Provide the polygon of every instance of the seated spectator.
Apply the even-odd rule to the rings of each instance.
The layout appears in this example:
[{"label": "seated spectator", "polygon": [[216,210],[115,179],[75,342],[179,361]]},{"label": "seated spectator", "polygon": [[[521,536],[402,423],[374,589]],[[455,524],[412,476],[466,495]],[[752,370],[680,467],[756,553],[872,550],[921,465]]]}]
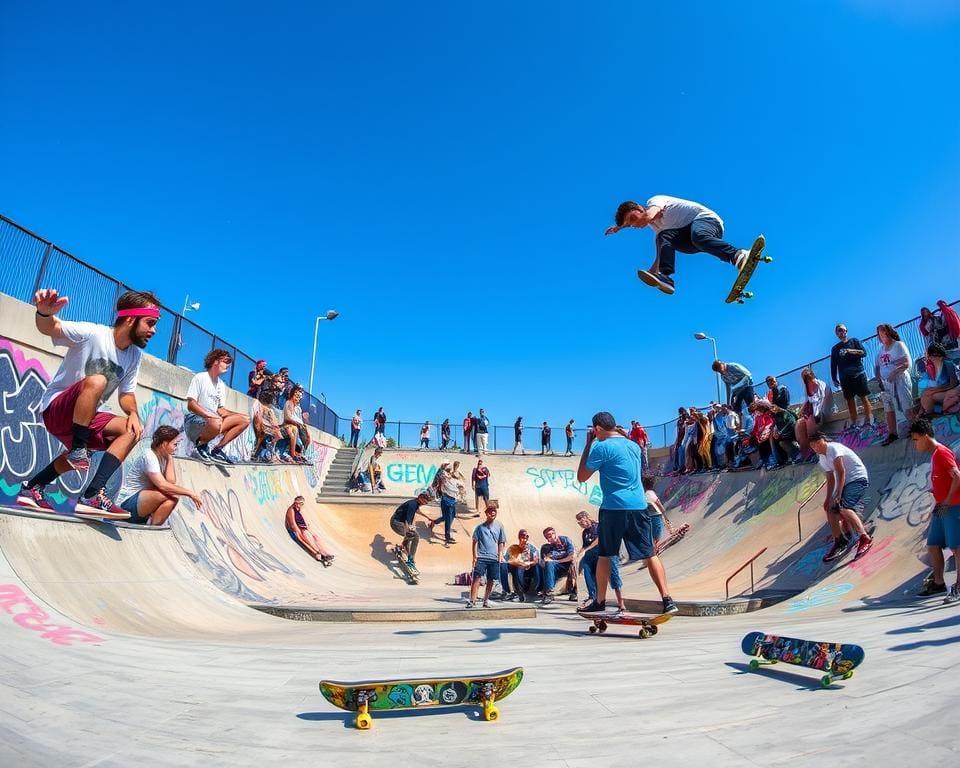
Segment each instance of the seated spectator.
[{"label": "seated spectator", "polygon": [[[599,523],[593,520],[586,511],[579,511],[576,516],[576,521],[582,530],[582,546],[575,556],[578,571],[583,573],[588,599],[585,605],[593,603],[596,598],[596,570],[599,559]],[[613,557],[610,561],[610,571],[609,584],[614,590],[617,600],[619,612],[625,612],[622,590],[623,584],[619,568],[619,558]],[[576,599],[576,593],[571,593],[571,600]]]},{"label": "seated spectator", "polygon": [[274,463],[281,460],[277,455],[277,450],[283,436],[280,425],[273,408],[275,394],[272,388],[263,386],[251,405],[250,416],[255,436],[255,444],[252,457],[255,462]]},{"label": "seated spectator", "polygon": [[928,346],[924,374],[927,386],[923,389],[920,399],[921,404],[918,417],[922,418],[932,416],[939,405],[943,414],[951,414],[960,411],[960,375],[954,362],[946,358],[946,351],[942,344],[934,342]]},{"label": "seated spectator", "polygon": [[300,463],[310,463],[305,454],[311,443],[311,438],[307,429],[300,404],[305,390],[299,387],[293,387],[283,409],[283,424],[290,441],[290,452],[294,460]]},{"label": "seated spectator", "polygon": [[785,385],[779,384],[776,376],[768,375],[765,380],[768,387],[767,398],[770,403],[777,405],[782,409],[786,409],[790,407],[790,395],[789,390]]},{"label": "seated spectator", "polygon": [[881,395],[888,434],[881,445],[887,446],[898,439],[896,411],[901,412],[911,421],[914,417],[911,371],[912,363],[909,350],[891,324],[881,324],[876,327],[880,348],[876,361],[874,371],[881,388]]},{"label": "seated spectator", "polygon": [[711,470],[713,466],[712,461],[713,422],[707,415],[698,411],[696,416],[698,425],[698,437],[697,452],[699,469],[704,470]]},{"label": "seated spectator", "polygon": [[545,606],[553,602],[555,598],[554,589],[559,576],[571,576],[571,566],[574,562],[576,549],[569,537],[558,535],[553,527],[547,527],[543,532],[546,542],[541,548],[540,559],[542,588],[544,593],[541,604]]},{"label": "seated spectator", "polygon": [[751,441],[758,451],[761,466],[767,467],[771,465],[772,446],[770,440],[773,430],[773,419],[769,403],[763,400],[759,400],[749,404],[748,409],[754,419],[754,423],[751,433]]},{"label": "seated spectator", "polygon": [[188,497],[198,508],[202,508],[202,500],[197,494],[176,484],[177,478],[173,458],[180,439],[180,431],[171,426],[163,425],[157,428],[152,437],[150,447],[134,458],[126,461],[123,470],[123,479],[117,500],[120,507],[131,514],[128,522],[135,524],[159,526],[164,524],[176,506],[180,497]]},{"label": "seated spectator", "polygon": [[295,385],[289,378],[289,371],[287,367],[281,367],[275,378],[274,385],[277,390],[277,407],[283,409]]},{"label": "seated spectator", "polygon": [[826,391],[826,383],[816,378],[812,369],[808,367],[801,370],[804,398],[795,430],[796,436],[801,452],[810,452],[809,435],[818,429],[823,417],[823,409]]},{"label": "seated spectator", "polygon": [[544,421],[542,425],[541,434],[541,455],[553,454],[551,442],[551,429],[549,426],[547,421]]},{"label": "seated spectator", "polygon": [[431,427],[429,420],[426,420],[421,428],[420,435],[420,449],[429,449],[429,443],[430,439]]},{"label": "seated spectator", "polygon": [[329,567],[333,562],[335,556],[325,549],[318,536],[310,530],[302,515],[302,509],[305,500],[303,496],[297,496],[286,512],[285,526],[291,538],[308,552],[312,557],[321,562],[324,567]]},{"label": "seated spectator", "polygon": [[518,532],[518,543],[510,546],[506,551],[504,561],[501,566],[501,584],[504,591],[509,591],[508,582],[512,576],[513,590],[506,595],[506,601],[517,599],[521,602],[525,602],[527,593],[532,591],[535,595],[541,588],[540,580],[539,553],[536,547],[529,540],[529,534],[524,528]]},{"label": "seated spectator", "polygon": [[383,476],[380,462],[383,452],[382,448],[377,447],[374,451],[370,458],[368,466],[368,475],[373,494],[375,493],[386,491],[386,487],[383,481]]},{"label": "seated spectator", "polygon": [[247,394],[251,397],[256,397],[261,387],[267,379],[269,373],[266,369],[266,360],[257,360],[255,369],[248,374],[248,387]]},{"label": "seated spectator", "polygon": [[776,466],[783,466],[788,462],[793,463],[798,459],[800,452],[795,433],[797,421],[796,415],[790,409],[774,404],[769,406],[773,416],[774,424],[770,439],[776,458]]},{"label": "seated spectator", "polygon": [[[205,356],[204,363],[205,371],[195,375],[188,388],[187,395],[188,412],[185,417],[184,430],[189,440],[194,443],[196,452],[204,461],[215,461],[228,465],[235,463],[226,456],[223,449],[244,432],[249,425],[249,418],[245,415],[228,410],[223,405],[226,399],[226,387],[221,377],[233,362],[230,354],[224,349],[214,349]],[[220,435],[220,441],[214,449],[209,449],[209,442]]]}]

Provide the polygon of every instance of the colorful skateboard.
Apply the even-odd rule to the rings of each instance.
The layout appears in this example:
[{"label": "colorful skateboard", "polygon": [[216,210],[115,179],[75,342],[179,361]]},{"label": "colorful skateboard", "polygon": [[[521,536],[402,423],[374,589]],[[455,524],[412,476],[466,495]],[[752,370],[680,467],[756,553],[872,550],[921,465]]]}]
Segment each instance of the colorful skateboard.
[{"label": "colorful skateboard", "polygon": [[751,248],[746,262],[740,271],[725,301],[727,304],[735,302],[743,304],[745,300],[753,297],[753,293],[744,291],[757,266],[762,261],[769,264],[773,257],[762,255],[765,244],[765,238],[761,233],[754,242]]},{"label": "colorful skateboard", "polygon": [[396,558],[399,568],[410,583],[416,585],[419,581],[419,572],[416,568],[412,568],[407,564],[406,557],[401,547],[395,545],[393,552],[394,557]]},{"label": "colorful skateboard", "polygon": [[634,614],[610,612],[598,613],[578,613],[579,616],[594,623],[588,629],[591,634],[604,633],[610,624],[619,624],[631,626],[640,626],[639,637],[645,639],[657,634],[659,625],[668,621],[672,618],[672,614],[668,613],[655,616],[643,616]]},{"label": "colorful skateboard", "polygon": [[669,533],[667,537],[661,539],[659,546],[657,547],[656,554],[658,555],[662,554],[665,550],[683,538],[690,529],[690,525],[685,523],[680,526]]},{"label": "colorful skateboard", "polygon": [[488,721],[497,720],[500,711],[494,704],[514,691],[523,679],[523,669],[518,667],[487,675],[446,678],[345,682],[322,680],[319,685],[321,694],[333,705],[344,710],[358,713],[354,723],[358,729],[365,730],[372,726],[371,711],[478,705],[482,706],[484,719]]},{"label": "colorful skateboard", "polygon": [[754,657],[750,662],[751,669],[755,670],[764,664],[774,664],[780,661],[825,672],[820,681],[824,687],[829,687],[836,678],[848,679],[853,676],[853,670],[864,661],[865,655],[863,648],[857,645],[809,641],[801,640],[756,632],[751,632],[743,638],[741,646],[744,653]]}]

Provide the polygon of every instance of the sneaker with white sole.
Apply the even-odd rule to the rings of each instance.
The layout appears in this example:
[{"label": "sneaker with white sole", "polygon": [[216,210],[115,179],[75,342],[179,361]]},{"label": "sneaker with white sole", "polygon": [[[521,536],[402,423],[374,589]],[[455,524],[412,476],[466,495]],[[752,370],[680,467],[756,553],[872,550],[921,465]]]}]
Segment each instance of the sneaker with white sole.
[{"label": "sneaker with white sole", "polygon": [[227,456],[223,450],[219,446],[210,451],[210,456],[214,461],[223,465],[233,465],[235,462]]},{"label": "sneaker with white sole", "polygon": [[88,498],[82,498],[77,501],[74,512],[76,516],[115,520],[122,520],[129,519],[130,513],[115,505],[102,488],[95,496]]},{"label": "sneaker with white sole", "polygon": [[476,608],[476,602],[474,601],[469,600],[465,603],[464,608],[467,609],[471,609]]},{"label": "sneaker with white sole", "polygon": [[944,598],[944,603],[949,604],[953,603],[960,602],[960,584],[956,583],[951,587],[949,594]]},{"label": "sneaker with white sole", "polygon": [[16,499],[18,505],[42,511],[53,512],[55,511],[52,505],[46,498],[42,487],[28,487],[25,482],[21,487],[20,491]]},{"label": "sneaker with white sole", "polygon": [[72,469],[79,471],[85,471],[89,469],[90,465],[90,456],[89,451],[85,448],[75,448],[66,455],[66,460]]},{"label": "sneaker with white sole", "polygon": [[733,264],[738,271],[742,271],[748,260],[750,251],[744,249],[739,249],[734,258]]},{"label": "sneaker with white sole", "polygon": [[672,278],[660,272],[656,272],[647,270],[638,270],[638,276],[642,281],[651,286],[657,288],[668,295],[675,293],[675,286]]},{"label": "sneaker with white sole", "polygon": [[679,608],[669,595],[662,598],[662,606],[664,614],[674,614],[678,612]]}]

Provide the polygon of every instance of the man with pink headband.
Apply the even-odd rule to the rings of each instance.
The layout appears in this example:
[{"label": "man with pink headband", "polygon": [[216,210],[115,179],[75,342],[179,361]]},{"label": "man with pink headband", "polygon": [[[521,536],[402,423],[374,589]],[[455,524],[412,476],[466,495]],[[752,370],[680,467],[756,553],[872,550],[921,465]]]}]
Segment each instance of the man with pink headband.
[{"label": "man with pink headband", "polygon": [[[105,451],[100,463],[76,504],[75,513],[80,516],[125,520],[130,514],[114,506],[105,491],[106,485],[142,435],[143,429],[138,413],[135,392],[143,349],[153,335],[160,315],[158,299],[150,292],[126,291],[117,301],[117,318],[112,327],[92,323],[62,320],[56,316],[68,304],[68,298],[59,296],[55,289],[40,289],[34,296],[37,330],[53,339],[54,345],[66,348],[63,360],[41,399],[40,406],[45,426],[67,449],[50,464],[24,483],[16,503],[49,512],[54,508],[44,496],[44,487],[55,482],[60,475],[71,470],[86,472],[90,467],[90,452]],[[116,390],[123,417],[98,409]]]}]

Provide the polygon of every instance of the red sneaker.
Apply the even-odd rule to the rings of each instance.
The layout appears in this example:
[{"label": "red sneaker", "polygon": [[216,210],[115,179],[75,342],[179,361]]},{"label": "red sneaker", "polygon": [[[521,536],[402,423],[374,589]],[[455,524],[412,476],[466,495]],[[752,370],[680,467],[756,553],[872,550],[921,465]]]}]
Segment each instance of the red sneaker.
[{"label": "red sneaker", "polygon": [[864,556],[872,547],[873,541],[870,537],[865,534],[859,537],[856,554],[855,553],[854,561]]},{"label": "red sneaker", "polygon": [[19,505],[43,511],[54,512],[54,508],[46,498],[42,488],[40,487],[29,487],[25,484],[23,484],[15,502]]}]

